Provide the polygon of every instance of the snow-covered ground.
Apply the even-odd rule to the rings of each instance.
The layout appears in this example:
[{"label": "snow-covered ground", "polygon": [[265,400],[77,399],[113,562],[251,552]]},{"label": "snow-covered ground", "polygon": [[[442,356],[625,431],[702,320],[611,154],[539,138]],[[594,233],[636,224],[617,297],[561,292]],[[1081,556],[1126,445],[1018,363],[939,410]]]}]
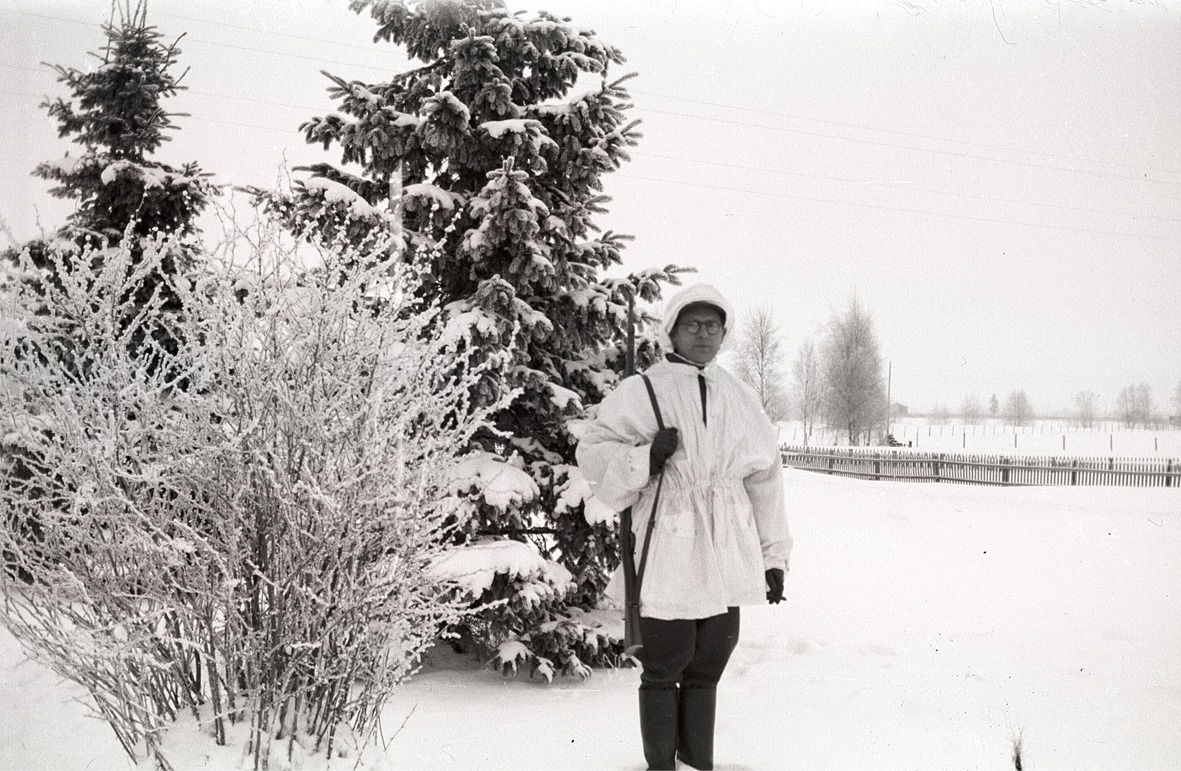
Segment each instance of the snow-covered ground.
[{"label": "snow-covered ground", "polygon": [[[1012,427],[999,420],[989,419],[970,425],[954,422],[939,424],[920,418],[903,418],[892,424],[891,431],[897,441],[920,451],[1034,455],[1103,456],[1158,458],[1181,458],[1181,429],[1168,427],[1156,429],[1128,429],[1113,421],[1105,421],[1084,429],[1062,420],[1039,420],[1025,426]],[[805,433],[799,422],[783,422],[779,428],[780,444],[803,445]],[[816,429],[810,438],[809,445],[820,447],[849,444],[840,432]]]},{"label": "snow-covered ground", "polygon": [[[1156,488],[998,488],[855,481],[791,470],[786,480],[796,545],[785,604],[743,610],[742,639],[720,688],[716,754],[720,769],[860,768],[864,769],[1011,768],[1014,740],[1021,737],[1024,768],[1178,769],[1181,761],[1181,491]],[[388,704],[383,721],[387,750],[364,755],[364,767],[429,769],[643,769],[635,713],[637,670],[599,671],[587,682],[560,680],[549,686],[525,678],[510,679],[441,653]],[[23,659],[10,636],[0,632],[0,768],[124,768],[128,763],[103,723],[86,718],[78,689]],[[204,757],[215,749],[176,728],[171,743],[177,768],[233,767],[238,756],[233,750]],[[352,768],[357,759],[349,756],[332,767]]]}]

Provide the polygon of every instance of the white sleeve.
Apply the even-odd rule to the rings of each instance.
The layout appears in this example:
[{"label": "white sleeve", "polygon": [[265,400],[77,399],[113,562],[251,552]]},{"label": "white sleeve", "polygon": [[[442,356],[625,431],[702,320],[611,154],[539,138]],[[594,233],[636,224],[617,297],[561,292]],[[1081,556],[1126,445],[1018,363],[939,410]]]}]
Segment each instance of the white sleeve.
[{"label": "white sleeve", "polygon": [[[765,569],[778,568],[788,570],[790,553],[793,543],[788,524],[781,458],[772,427],[767,436],[770,462],[744,477],[744,485],[751,503],[761,545]],[[765,423],[766,418],[760,415]]]},{"label": "white sleeve", "polygon": [[634,376],[624,380],[599,406],[597,415],[581,438],[576,451],[577,463],[597,499],[614,510],[620,511],[635,503],[641,490],[648,484],[650,478],[649,457],[650,442],[646,439],[645,424],[652,420],[644,411],[651,413],[649,398],[640,377]]}]

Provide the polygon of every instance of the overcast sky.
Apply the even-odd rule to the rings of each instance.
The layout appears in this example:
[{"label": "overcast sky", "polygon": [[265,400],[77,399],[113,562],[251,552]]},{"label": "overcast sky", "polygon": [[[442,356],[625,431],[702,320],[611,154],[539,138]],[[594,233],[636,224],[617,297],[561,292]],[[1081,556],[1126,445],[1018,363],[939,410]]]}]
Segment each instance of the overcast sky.
[{"label": "overcast sky", "polygon": [[[969,392],[984,401],[1023,388],[1039,412],[1068,408],[1079,391],[1093,390],[1108,410],[1124,385],[1147,382],[1162,409],[1181,383],[1181,6],[1175,3],[936,0],[909,2],[753,2],[749,0],[531,0],[511,8],[544,8],[568,16],[622,50],[644,136],[629,163],[606,183],[614,201],[601,226],[635,235],[624,269],[675,263],[698,268],[696,279],[716,284],[743,311],[761,306],[771,309],[792,352],[856,294],[874,318],[883,354],[892,364],[892,396],[917,411],[942,403],[954,412]],[[399,50],[370,42],[375,25],[349,12],[343,0],[149,0],[150,19],[170,36],[188,33],[182,46],[189,90],[168,105],[191,115],[158,157],[167,162],[197,161],[224,182],[272,185],[282,165],[338,159],[334,152],[304,145],[296,129],[308,117],[332,111],[319,70],[375,83],[406,67]],[[42,61],[84,68],[104,41],[99,26],[110,11],[105,0],[0,0],[0,214],[20,240],[61,224],[69,209],[45,195],[46,185],[28,175],[37,162],[61,156],[68,148],[37,104],[44,95],[66,95]]]}]

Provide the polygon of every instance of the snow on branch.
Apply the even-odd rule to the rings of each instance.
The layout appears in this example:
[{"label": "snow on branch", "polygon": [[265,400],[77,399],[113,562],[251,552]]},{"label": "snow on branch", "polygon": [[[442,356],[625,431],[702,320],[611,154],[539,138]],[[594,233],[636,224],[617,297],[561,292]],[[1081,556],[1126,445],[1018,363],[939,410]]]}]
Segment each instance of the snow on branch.
[{"label": "snow on branch", "polygon": [[322,191],[322,195],[325,201],[336,203],[346,203],[354,213],[364,216],[384,216],[388,212],[370,204],[360,195],[342,183],[319,176],[313,176],[302,183],[307,190]]},{"label": "snow on branch", "polygon": [[572,580],[570,573],[558,563],[543,558],[534,547],[522,542],[511,540],[483,540],[470,545],[455,548],[437,559],[432,565],[429,572],[437,580],[454,584],[473,597],[479,597],[490,588],[497,575],[504,575],[511,579],[545,583],[553,587],[566,588]]},{"label": "snow on branch", "polygon": [[436,185],[428,183],[417,183],[404,186],[403,195],[407,198],[424,198],[436,202],[443,210],[452,211],[456,205],[461,205],[464,201],[464,196],[452,193]]},{"label": "snow on branch", "polygon": [[489,505],[502,510],[520,506],[535,499],[540,493],[538,486],[531,476],[498,456],[488,452],[478,451],[464,458],[453,468],[451,493],[472,492],[480,497]]},{"label": "snow on branch", "polygon": [[573,510],[583,505],[583,516],[589,525],[614,523],[619,513],[594,497],[591,486],[577,466],[562,466],[555,469],[565,471],[566,481],[559,489],[559,493],[555,508],[558,513]]},{"label": "snow on branch", "polygon": [[573,405],[576,409],[582,410],[582,404],[580,395],[574,391],[561,386],[551,381],[546,383],[551,393],[551,400],[559,410],[565,410],[569,408]]},{"label": "snow on branch", "polygon": [[440,340],[443,347],[454,348],[461,342],[471,342],[474,337],[481,337],[485,339],[495,338],[499,333],[498,325],[494,316],[478,308],[463,310],[449,308],[450,313]]}]

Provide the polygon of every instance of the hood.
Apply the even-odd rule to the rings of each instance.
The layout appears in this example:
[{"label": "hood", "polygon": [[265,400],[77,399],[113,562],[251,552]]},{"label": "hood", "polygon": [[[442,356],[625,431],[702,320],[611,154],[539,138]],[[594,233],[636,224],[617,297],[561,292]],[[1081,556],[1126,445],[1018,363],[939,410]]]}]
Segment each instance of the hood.
[{"label": "hood", "polygon": [[731,332],[735,325],[735,316],[733,308],[715,287],[708,284],[700,283],[688,286],[680,290],[667,301],[658,333],[659,342],[666,352],[672,352],[671,332],[681,311],[692,303],[708,303],[721,309],[725,314],[725,336],[720,350],[726,350],[731,342]]}]

